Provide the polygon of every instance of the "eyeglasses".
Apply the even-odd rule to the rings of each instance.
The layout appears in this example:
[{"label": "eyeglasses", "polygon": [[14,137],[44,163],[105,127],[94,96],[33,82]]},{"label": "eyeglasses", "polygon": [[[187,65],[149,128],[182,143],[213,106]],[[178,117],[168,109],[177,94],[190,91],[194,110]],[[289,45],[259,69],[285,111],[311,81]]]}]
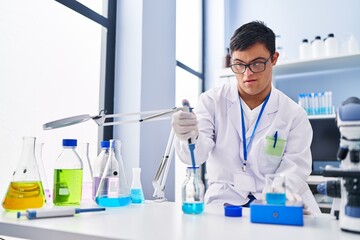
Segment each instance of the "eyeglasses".
[{"label": "eyeglasses", "polygon": [[244,64],[240,63],[232,64],[230,66],[233,72],[237,74],[243,74],[246,70],[247,66],[253,73],[257,73],[265,71],[266,67],[266,65],[271,58],[272,56],[271,54],[270,57],[265,61],[264,62],[256,61],[249,64]]}]

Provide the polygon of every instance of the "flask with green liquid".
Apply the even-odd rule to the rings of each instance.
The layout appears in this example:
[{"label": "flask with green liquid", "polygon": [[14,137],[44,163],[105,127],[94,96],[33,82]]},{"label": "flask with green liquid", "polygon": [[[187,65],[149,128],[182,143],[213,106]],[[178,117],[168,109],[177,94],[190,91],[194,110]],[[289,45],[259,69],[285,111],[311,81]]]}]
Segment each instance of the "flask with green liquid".
[{"label": "flask with green liquid", "polygon": [[22,150],[20,160],[16,169],[13,174],[11,184],[10,182],[9,187],[2,204],[3,208],[8,211],[12,211],[25,210],[29,208],[41,208],[45,202],[45,198],[44,191],[37,164],[35,157],[35,145],[36,137],[23,137]]},{"label": "flask with green liquid", "polygon": [[75,149],[77,145],[77,139],[63,139],[62,146],[63,144],[63,149],[56,161],[54,171],[53,203],[57,206],[64,206],[79,205],[81,201],[82,195],[83,164],[78,154]]}]

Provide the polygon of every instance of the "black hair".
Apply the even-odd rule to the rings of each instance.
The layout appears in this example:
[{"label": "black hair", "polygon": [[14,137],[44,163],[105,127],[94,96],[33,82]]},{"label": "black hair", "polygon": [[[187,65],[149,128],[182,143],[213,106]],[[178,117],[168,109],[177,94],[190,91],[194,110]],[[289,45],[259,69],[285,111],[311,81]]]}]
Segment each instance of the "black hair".
[{"label": "black hair", "polygon": [[267,27],[265,23],[261,21],[253,21],[243,25],[236,30],[231,38],[230,43],[230,47],[231,53],[235,51],[243,51],[247,49],[257,43],[261,43],[265,45],[265,46],[269,51],[272,56],[275,52],[275,34],[271,29]]}]

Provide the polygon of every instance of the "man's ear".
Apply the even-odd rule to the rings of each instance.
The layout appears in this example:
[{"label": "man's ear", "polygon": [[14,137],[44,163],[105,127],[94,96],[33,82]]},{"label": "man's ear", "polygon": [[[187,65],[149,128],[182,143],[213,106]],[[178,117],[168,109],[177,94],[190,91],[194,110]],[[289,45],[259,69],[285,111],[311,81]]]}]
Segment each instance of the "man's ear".
[{"label": "man's ear", "polygon": [[276,64],[280,54],[278,53],[280,52],[275,51],[275,52],[272,57],[271,61],[274,67]]}]

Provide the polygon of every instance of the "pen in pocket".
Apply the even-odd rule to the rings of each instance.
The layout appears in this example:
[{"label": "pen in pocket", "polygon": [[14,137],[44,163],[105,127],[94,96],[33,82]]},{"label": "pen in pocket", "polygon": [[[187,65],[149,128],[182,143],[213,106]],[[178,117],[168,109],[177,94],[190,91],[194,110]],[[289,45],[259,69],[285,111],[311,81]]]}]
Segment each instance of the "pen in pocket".
[{"label": "pen in pocket", "polygon": [[277,147],[276,146],[278,135],[278,131],[276,131],[274,135],[274,141],[273,148]]}]

